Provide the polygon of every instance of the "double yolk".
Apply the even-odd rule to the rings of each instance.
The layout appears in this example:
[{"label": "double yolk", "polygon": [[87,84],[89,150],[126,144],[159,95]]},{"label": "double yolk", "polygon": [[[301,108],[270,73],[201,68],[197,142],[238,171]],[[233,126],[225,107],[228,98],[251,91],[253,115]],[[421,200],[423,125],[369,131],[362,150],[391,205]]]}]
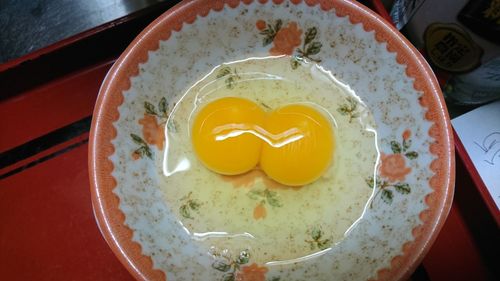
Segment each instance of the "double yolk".
[{"label": "double yolk", "polygon": [[192,126],[192,141],[196,155],[207,168],[217,173],[225,175],[236,175],[245,173],[258,166],[272,179],[282,184],[292,186],[302,186],[315,181],[324,173],[332,160],[335,145],[332,125],[322,114],[312,107],[300,104],[287,105],[271,112],[267,113],[255,103],[247,99],[232,97],[227,97],[210,102],[197,113]]}]

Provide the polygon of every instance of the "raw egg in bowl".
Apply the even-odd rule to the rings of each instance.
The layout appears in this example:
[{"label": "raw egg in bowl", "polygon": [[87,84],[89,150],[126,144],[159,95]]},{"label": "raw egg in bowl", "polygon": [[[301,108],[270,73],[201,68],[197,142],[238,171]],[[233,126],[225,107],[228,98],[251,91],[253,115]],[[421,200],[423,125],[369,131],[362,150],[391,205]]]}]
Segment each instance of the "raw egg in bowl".
[{"label": "raw egg in bowl", "polygon": [[92,125],[89,156],[92,198],[97,220],[108,243],[122,263],[139,280],[396,280],[408,277],[422,258],[441,227],[449,209],[453,192],[454,162],[449,120],[436,80],[423,58],[395,29],[361,5],[350,1],[199,1],[182,2],[161,16],[136,38],[111,69],[101,87]]}]

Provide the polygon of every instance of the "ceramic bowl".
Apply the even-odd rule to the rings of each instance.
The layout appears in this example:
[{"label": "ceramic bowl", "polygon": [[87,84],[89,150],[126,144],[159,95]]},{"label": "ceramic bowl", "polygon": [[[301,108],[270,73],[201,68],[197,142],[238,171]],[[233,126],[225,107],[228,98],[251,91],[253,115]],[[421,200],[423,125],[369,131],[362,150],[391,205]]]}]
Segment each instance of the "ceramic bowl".
[{"label": "ceramic bowl", "polygon": [[[383,19],[362,5],[349,0],[291,0],[194,0],[181,2],[154,21],[133,41],[113,66],[103,82],[95,108],[90,140],[89,159],[92,198],[97,222],[106,240],[124,266],[139,280],[397,280],[409,277],[429,249],[443,224],[451,205],[454,183],[454,153],[449,119],[439,86],[429,66],[416,49],[395,29]],[[182,94],[198,79],[222,63],[250,57],[263,57],[276,54],[296,55],[301,52],[316,61],[355,91],[372,112],[378,132],[377,140],[380,157],[376,178],[366,176],[367,188],[376,183],[370,203],[362,220],[340,242],[329,248],[320,258],[304,263],[297,262],[285,265],[261,264],[252,261],[252,255],[240,260],[226,256],[227,264],[216,264],[209,250],[197,248],[176,219],[177,213],[166,204],[160,187],[162,158],[165,147],[164,125],[169,113]],[[312,241],[319,241],[318,233],[313,233]]]}]

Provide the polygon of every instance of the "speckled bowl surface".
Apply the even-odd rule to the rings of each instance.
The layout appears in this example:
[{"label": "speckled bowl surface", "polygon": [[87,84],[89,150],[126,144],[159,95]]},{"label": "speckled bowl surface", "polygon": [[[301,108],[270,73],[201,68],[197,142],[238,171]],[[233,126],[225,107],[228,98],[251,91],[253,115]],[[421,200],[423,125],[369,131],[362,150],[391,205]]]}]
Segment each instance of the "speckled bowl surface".
[{"label": "speckled bowl surface", "polygon": [[[112,67],[103,83],[95,109],[90,138],[89,163],[93,204],[98,224],[108,244],[134,277],[140,280],[396,280],[408,278],[429,248],[443,224],[452,202],[454,181],[454,153],[449,119],[438,84],[429,66],[413,46],[384,20],[360,4],[346,0],[308,0],[304,1],[262,0],[196,0],[182,2],[159,17],[136,38]],[[376,178],[367,174],[363,181],[367,188],[376,185],[363,219],[340,242],[324,251],[320,258],[304,263],[294,263],[286,266],[252,262],[252,253],[232,253],[234,258],[224,257],[228,265],[215,262],[213,253],[197,247],[176,221],[178,214],[168,207],[159,186],[162,174],[162,156],[166,148],[164,128],[169,114],[183,93],[196,81],[222,63],[252,57],[263,57],[280,54],[298,56],[317,61],[322,67],[331,71],[337,79],[350,86],[372,112],[378,133],[379,163]],[[312,240],[303,242],[319,247],[321,239],[314,230]],[[204,203],[191,205],[187,196],[187,211],[196,211]],[[344,110],[343,117],[356,118],[355,111]]]}]

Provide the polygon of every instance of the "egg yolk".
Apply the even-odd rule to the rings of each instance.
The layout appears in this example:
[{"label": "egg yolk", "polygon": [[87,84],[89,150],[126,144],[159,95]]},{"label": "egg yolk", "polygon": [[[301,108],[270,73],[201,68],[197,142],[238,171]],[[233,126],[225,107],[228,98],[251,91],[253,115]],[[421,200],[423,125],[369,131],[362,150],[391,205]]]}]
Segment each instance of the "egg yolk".
[{"label": "egg yolk", "polygon": [[206,167],[215,172],[225,175],[235,175],[244,173],[254,168],[258,163],[260,158],[262,146],[262,140],[253,133],[257,127],[262,127],[266,114],[258,105],[251,101],[245,99],[232,97],[227,97],[216,100],[208,104],[198,112],[194,120],[192,128],[192,141],[195,152],[200,160]]},{"label": "egg yolk", "polygon": [[272,112],[266,119],[264,127],[269,135],[268,141],[263,144],[261,155],[260,166],[267,175],[274,180],[282,184],[292,186],[303,186],[316,180],[323,174],[330,164],[334,150],[334,137],[331,123],[319,112],[315,109],[305,105],[296,104],[286,106]]},{"label": "egg yolk", "polygon": [[325,171],[331,162],[335,146],[333,130],[330,122],[317,110],[309,106],[298,104],[285,106],[267,114],[254,102],[242,98],[228,97],[216,100],[208,104],[198,112],[194,120],[192,130],[192,141],[195,152],[202,163],[212,171],[225,175],[235,175],[248,172],[259,164],[262,170],[272,179],[282,184],[290,186],[301,186],[316,181]]}]

